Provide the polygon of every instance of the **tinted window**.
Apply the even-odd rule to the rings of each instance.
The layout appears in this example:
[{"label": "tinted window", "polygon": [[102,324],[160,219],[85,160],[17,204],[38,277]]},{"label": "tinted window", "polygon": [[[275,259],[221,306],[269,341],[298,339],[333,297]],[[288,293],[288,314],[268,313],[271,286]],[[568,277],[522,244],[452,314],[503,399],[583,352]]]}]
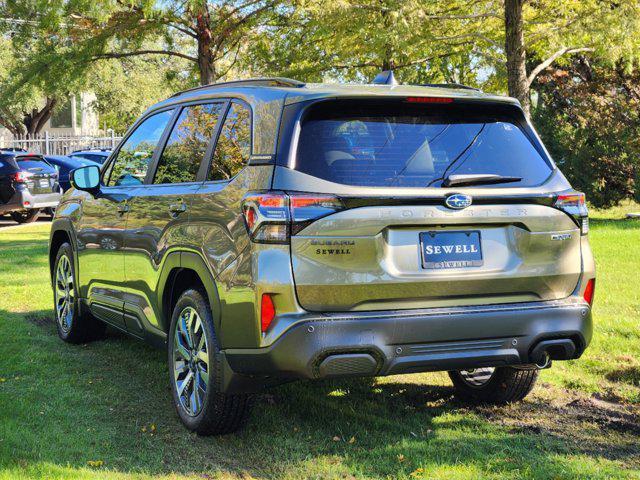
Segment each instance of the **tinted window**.
[{"label": "tinted window", "polygon": [[205,156],[206,151],[214,133],[223,105],[222,103],[190,106],[183,109],[177,122],[174,126],[165,148],[159,161],[154,181],[154,184],[191,182],[195,181],[201,163]]},{"label": "tinted window", "polygon": [[129,136],[120,149],[115,160],[112,165],[108,183],[109,186],[128,185],[135,185],[143,183],[154,151],[174,111],[170,110],[158,113],[148,118]]},{"label": "tinted window", "polygon": [[54,167],[44,161],[33,159],[26,159],[22,160],[18,159],[17,160],[18,167],[22,170],[28,171],[34,173],[53,173],[56,171]]},{"label": "tinted window", "polygon": [[491,187],[533,186],[541,183],[551,174],[551,167],[515,120],[504,114],[487,115],[486,109],[480,114],[470,110],[463,112],[459,110],[404,105],[388,107],[340,109],[324,110],[311,116],[303,124],[298,147],[296,168],[306,173],[337,183],[362,186],[411,187],[440,186],[444,178],[451,174],[496,174],[523,178],[520,182],[495,185]]},{"label": "tinted window", "polygon": [[234,176],[247,164],[251,150],[251,114],[249,108],[243,105],[233,102],[227,114],[217,142],[213,158],[208,176],[208,180],[228,180]]},{"label": "tinted window", "polygon": [[105,155],[93,154],[72,154],[71,157],[75,159],[81,159],[88,160],[102,164],[109,157]]}]

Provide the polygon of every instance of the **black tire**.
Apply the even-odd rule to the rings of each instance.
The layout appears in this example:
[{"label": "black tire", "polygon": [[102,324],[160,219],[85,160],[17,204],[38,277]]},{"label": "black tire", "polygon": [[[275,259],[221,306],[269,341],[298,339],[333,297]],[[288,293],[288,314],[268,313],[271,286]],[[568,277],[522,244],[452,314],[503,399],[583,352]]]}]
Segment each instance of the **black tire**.
[{"label": "black tire", "polygon": [[10,212],[11,218],[16,222],[22,224],[27,223],[31,223],[37,220],[39,215],[40,211],[39,209],[29,209],[27,210]]},{"label": "black tire", "polygon": [[[204,293],[194,289],[189,289],[182,293],[174,307],[168,341],[168,361],[170,382],[174,403],[180,419],[187,428],[201,435],[219,435],[234,432],[242,426],[249,414],[251,399],[248,394],[227,394],[220,392],[220,384],[222,368],[218,353],[217,339],[214,331],[212,311]],[[200,343],[203,334],[206,338],[206,348],[208,384],[201,400],[194,402],[200,409],[198,410],[190,404],[193,394],[188,397],[179,395],[176,377],[188,384],[186,378],[191,370],[192,388],[196,383],[200,384],[200,376],[196,376],[194,372],[205,367],[193,353],[199,351],[199,347],[192,348],[192,362],[188,362],[178,353],[176,334],[181,315],[192,310],[196,311],[200,321],[200,333],[192,335],[192,344]],[[182,362],[182,367],[177,371],[176,362]],[[177,334],[182,340],[188,339],[180,335],[183,330]],[[188,386],[184,390],[188,390]]]},{"label": "black tire", "polygon": [[534,369],[519,369],[508,367],[496,367],[488,379],[479,385],[473,384],[467,380],[460,371],[450,371],[449,374],[455,388],[456,396],[461,400],[468,402],[477,403],[494,404],[498,405],[520,401],[526,397],[532,389],[538,376],[538,370]]},{"label": "black tire", "polygon": [[[77,292],[77,276],[75,271],[73,250],[69,243],[65,243],[60,246],[57,252],[53,270],[54,310],[57,331],[60,338],[66,342],[75,344],[83,343],[103,337],[107,326],[102,322],[96,319],[88,312],[82,310],[79,304]],[[58,274],[61,263],[67,260],[70,271],[72,280],[72,294],[68,295],[66,299],[70,306],[70,313],[65,314],[63,319],[58,292],[63,288],[65,282],[61,282]]]}]

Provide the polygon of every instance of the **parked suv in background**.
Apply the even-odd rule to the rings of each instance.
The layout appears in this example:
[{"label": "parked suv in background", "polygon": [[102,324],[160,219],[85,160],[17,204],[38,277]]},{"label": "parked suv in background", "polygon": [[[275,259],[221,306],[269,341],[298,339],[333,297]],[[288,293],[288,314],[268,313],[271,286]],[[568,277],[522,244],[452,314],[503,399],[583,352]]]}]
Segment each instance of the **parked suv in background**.
[{"label": "parked suv in background", "polygon": [[101,164],[93,161],[78,157],[74,158],[62,155],[45,155],[43,158],[50,164],[55,167],[58,172],[58,181],[62,190],[65,191],[71,188],[69,177],[72,170],[85,166],[94,165],[100,168]]},{"label": "parked suv in background", "polygon": [[32,154],[16,149],[0,150],[0,215],[10,214],[13,220],[20,223],[34,222],[42,209],[56,208],[61,196],[57,170],[40,155]]},{"label": "parked suv in background", "polygon": [[78,150],[73,152],[69,154],[69,157],[75,160],[89,160],[97,163],[101,165],[105,163],[109,156],[112,150],[106,149],[88,149],[86,150]]},{"label": "parked suv in background", "polygon": [[185,426],[204,435],[236,430],[249,409],[248,395],[263,387],[296,379],[386,375],[448,370],[460,397],[476,401],[503,403],[522,399],[531,390],[538,371],[553,360],[578,359],[591,340],[594,273],[584,195],[574,191],[549,156],[515,100],[455,86],[327,85],[275,78],[215,84],[180,93],[150,108],[128,133],[102,169],[87,167],[73,171],[74,188],[65,194],[54,221],[50,243],[50,261],[59,336],[67,342],[83,342],[101,334],[105,323],[167,349],[170,382],[177,411]]}]

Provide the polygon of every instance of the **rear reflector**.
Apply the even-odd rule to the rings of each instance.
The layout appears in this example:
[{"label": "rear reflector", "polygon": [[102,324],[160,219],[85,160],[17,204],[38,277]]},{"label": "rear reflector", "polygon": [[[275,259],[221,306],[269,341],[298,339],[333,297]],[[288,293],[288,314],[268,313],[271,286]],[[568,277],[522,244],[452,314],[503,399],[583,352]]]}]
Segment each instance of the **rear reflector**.
[{"label": "rear reflector", "polygon": [[583,296],[584,299],[591,307],[593,304],[594,295],[595,291],[595,279],[590,279],[587,283]]},{"label": "rear reflector", "polygon": [[275,307],[272,299],[270,295],[265,293],[266,294],[262,294],[261,303],[261,330],[264,334],[269,327],[275,316]]},{"label": "rear reflector", "polygon": [[410,103],[418,103],[441,104],[446,104],[454,102],[453,98],[447,97],[406,97],[406,101]]}]

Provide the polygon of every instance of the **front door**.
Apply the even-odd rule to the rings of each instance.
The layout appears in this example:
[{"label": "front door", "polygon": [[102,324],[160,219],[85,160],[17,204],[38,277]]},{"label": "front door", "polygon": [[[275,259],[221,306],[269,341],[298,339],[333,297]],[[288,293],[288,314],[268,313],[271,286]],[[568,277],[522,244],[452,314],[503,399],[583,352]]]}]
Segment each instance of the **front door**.
[{"label": "front door", "polygon": [[86,193],[82,203],[83,214],[77,228],[78,246],[78,264],[80,292],[81,297],[88,299],[93,313],[101,319],[121,328],[125,327],[122,312],[124,301],[124,258],[123,251],[131,201],[138,187],[144,181],[156,147],[173,113],[172,109],[147,117],[132,131],[121,145],[108,165],[102,177],[103,186],[96,196]]}]

